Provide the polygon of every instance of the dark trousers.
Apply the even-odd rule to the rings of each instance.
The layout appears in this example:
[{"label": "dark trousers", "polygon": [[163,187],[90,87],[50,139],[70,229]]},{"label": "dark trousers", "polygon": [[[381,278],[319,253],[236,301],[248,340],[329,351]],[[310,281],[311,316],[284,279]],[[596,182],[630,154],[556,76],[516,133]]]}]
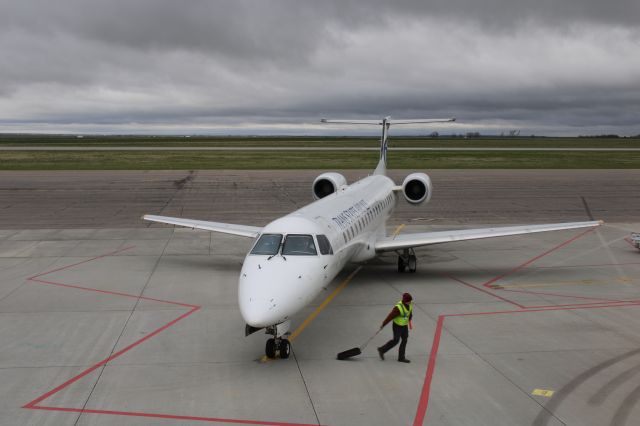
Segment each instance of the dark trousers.
[{"label": "dark trousers", "polygon": [[393,327],[393,339],[389,341],[379,349],[384,353],[388,351],[398,344],[399,341],[401,341],[399,349],[399,354],[398,359],[405,359],[405,349],[407,344],[408,336],[408,326],[400,326],[395,323],[392,323]]}]

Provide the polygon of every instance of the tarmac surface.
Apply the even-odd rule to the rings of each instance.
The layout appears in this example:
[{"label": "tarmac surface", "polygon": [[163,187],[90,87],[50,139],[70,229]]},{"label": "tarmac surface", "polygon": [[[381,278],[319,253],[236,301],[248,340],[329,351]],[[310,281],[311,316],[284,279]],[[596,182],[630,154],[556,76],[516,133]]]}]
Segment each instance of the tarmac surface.
[{"label": "tarmac surface", "polygon": [[[575,230],[432,246],[418,250],[418,272],[398,275],[393,254],[363,266],[351,265],[312,304],[293,319],[292,358],[264,362],[265,334],[246,336],[237,305],[237,276],[251,240],[204,232],[146,225],[137,220],[143,212],[261,225],[308,202],[313,172],[13,172],[0,174],[0,425],[197,425],[205,424],[442,425],[635,425],[640,415],[640,253],[624,238],[639,227],[638,171],[485,171],[437,171],[432,174],[436,190],[432,203],[423,208],[409,208],[402,201],[389,231],[404,223],[403,233],[500,223],[537,223],[584,220],[591,216],[609,222],[596,230]],[[374,350],[392,335],[389,326],[358,357],[337,362],[336,353],[360,345],[372,334],[404,291],[412,292],[416,306],[407,352],[412,364],[397,363],[394,348],[382,362]],[[399,181],[405,172],[393,172]]]},{"label": "tarmac surface", "polygon": [[[151,225],[139,219],[146,213],[261,226],[311,202],[311,183],[322,171],[301,170],[297,171],[32,171],[0,171],[0,229],[95,228],[143,227]],[[432,200],[425,206],[415,207],[403,202],[399,202],[391,226],[403,223],[456,224],[493,223],[499,224],[536,223],[588,220],[591,216],[610,222],[635,222],[640,211],[640,170],[429,170],[434,188]],[[369,171],[341,171],[350,182],[367,175]],[[390,175],[399,185],[409,171],[390,171]]]}]

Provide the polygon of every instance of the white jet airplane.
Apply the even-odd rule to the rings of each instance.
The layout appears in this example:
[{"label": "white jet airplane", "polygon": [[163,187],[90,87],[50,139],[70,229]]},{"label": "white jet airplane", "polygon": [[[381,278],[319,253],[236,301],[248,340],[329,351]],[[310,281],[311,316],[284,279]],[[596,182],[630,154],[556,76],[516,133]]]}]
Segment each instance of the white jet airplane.
[{"label": "white jet airplane", "polygon": [[344,176],[335,172],[322,173],[314,181],[311,189],[315,201],[304,207],[261,227],[149,215],[143,216],[145,220],[235,235],[257,239],[250,252],[246,255],[239,278],[238,301],[241,314],[246,323],[245,335],[264,329],[273,336],[266,343],[266,357],[289,358],[290,344],[287,338],[291,318],[314,299],[335,277],[348,262],[365,262],[384,252],[395,251],[398,255],[398,272],[416,272],[415,247],[440,243],[599,226],[603,222],[597,221],[426,232],[387,236],[386,221],[391,216],[400,194],[410,203],[416,205],[427,203],[433,194],[430,177],[424,173],[410,173],[399,186],[386,176],[386,160],[388,141],[388,131],[391,125],[422,123],[450,122],[456,119],[408,120],[393,120],[387,117],[381,120],[321,120],[325,123],[382,125],[382,132],[379,162],[372,175],[348,185]]}]

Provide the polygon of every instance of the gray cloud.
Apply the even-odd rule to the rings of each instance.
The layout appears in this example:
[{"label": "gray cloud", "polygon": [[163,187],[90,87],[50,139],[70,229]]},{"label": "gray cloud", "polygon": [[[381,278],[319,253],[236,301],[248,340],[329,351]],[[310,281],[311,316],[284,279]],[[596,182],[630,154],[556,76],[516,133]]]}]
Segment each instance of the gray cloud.
[{"label": "gray cloud", "polygon": [[285,131],[273,123],[290,123],[295,131],[317,132],[315,126],[294,126],[298,123],[314,123],[321,116],[348,117],[409,116],[457,116],[463,121],[452,129],[492,130],[517,126],[541,133],[586,133],[604,128],[627,134],[640,134],[640,2],[625,0],[609,2],[586,0],[545,1],[488,0],[396,1],[191,1],[143,0],[130,1],[64,0],[57,2],[0,0],[0,131],[119,131],[135,129],[142,131]]}]

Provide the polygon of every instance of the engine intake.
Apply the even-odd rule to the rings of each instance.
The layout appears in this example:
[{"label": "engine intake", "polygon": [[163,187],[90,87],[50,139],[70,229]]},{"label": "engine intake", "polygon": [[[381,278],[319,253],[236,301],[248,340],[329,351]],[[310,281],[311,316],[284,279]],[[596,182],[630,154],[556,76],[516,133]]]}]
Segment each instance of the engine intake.
[{"label": "engine intake", "polygon": [[347,182],[344,176],[338,173],[334,172],[328,172],[320,175],[314,180],[312,188],[314,200],[318,200],[336,192],[340,188],[347,185]]},{"label": "engine intake", "polygon": [[402,191],[406,200],[410,203],[417,205],[429,201],[432,194],[432,184],[429,176],[424,173],[412,173],[405,178],[402,185]]}]

